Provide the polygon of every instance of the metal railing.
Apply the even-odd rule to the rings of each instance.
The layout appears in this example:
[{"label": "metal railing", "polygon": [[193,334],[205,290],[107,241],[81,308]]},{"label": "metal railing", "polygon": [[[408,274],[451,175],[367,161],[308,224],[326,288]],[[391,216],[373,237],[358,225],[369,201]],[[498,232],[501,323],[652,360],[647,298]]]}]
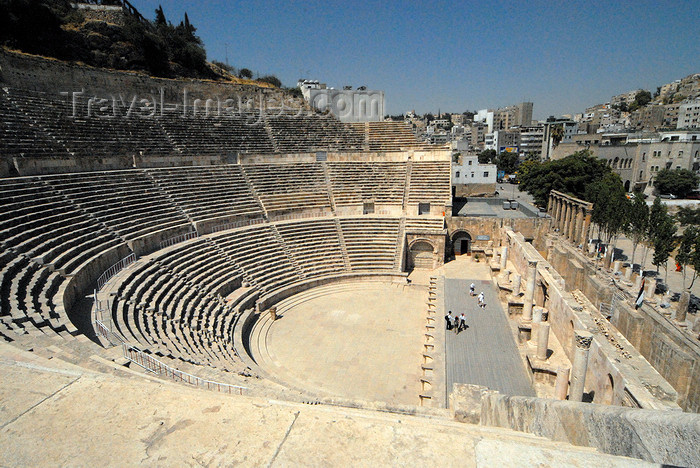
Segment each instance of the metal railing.
[{"label": "metal railing", "polygon": [[324,217],[328,217],[333,215],[333,213],[329,211],[313,211],[311,212],[293,213],[289,213],[281,215],[272,215],[268,217],[271,222],[277,221],[312,218]]},{"label": "metal railing", "polygon": [[110,330],[111,329],[100,320],[96,320],[92,323],[96,334],[104,338],[113,346],[127,344],[122,337]]},{"label": "metal railing", "polygon": [[212,227],[211,233],[214,233],[231,229],[247,226],[261,224],[265,222],[264,218],[252,218],[254,219],[242,220],[230,223],[223,224]]},{"label": "metal railing", "polygon": [[184,383],[217,391],[223,393],[227,393],[231,394],[236,393],[242,395],[244,390],[248,388],[239,386],[207,380],[173,368],[145,353],[135,347],[128,344],[124,343],[123,348],[124,357],[147,370],[161,376],[169,378],[175,381]]},{"label": "metal railing", "polygon": [[115,275],[124,268],[132,263],[136,261],[136,257],[135,253],[132,253],[107,269],[97,280],[97,291],[101,290],[102,287]]},{"label": "metal railing", "polygon": [[192,231],[187,233],[172,237],[160,242],[160,249],[168,247],[178,243],[198,237],[199,235],[196,231]]}]

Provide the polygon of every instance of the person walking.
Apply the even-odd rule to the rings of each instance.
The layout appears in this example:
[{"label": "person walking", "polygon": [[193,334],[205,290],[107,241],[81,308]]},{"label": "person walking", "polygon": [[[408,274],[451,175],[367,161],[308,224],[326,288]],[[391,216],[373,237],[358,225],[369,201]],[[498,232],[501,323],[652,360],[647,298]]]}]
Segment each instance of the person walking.
[{"label": "person walking", "polygon": [[465,314],[463,312],[459,317],[459,327],[461,331],[466,330],[467,327]]},{"label": "person walking", "polygon": [[481,308],[485,308],[484,295],[483,290],[478,296],[477,298],[478,302],[478,306]]},{"label": "person walking", "polygon": [[472,282],[469,287],[470,291],[470,296],[472,296],[472,298],[475,294],[475,284]]},{"label": "person walking", "polygon": [[446,330],[451,330],[453,327],[454,319],[451,311],[448,311],[448,313],[445,317],[446,325]]}]

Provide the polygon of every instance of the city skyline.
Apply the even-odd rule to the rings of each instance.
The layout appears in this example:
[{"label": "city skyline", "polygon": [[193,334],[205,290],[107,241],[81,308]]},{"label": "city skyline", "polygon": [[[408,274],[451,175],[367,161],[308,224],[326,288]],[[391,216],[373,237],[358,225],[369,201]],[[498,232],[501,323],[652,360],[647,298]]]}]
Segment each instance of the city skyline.
[{"label": "city skyline", "polygon": [[146,0],[134,0],[134,4],[147,17],[153,19],[155,8],[162,3],[168,20],[177,24],[187,12],[207,50],[208,60],[228,61],[232,66],[278,76],[286,86],[295,86],[299,78],[316,79],[336,88],[364,86],[386,92],[386,113],[398,114],[415,109],[416,113],[455,112],[501,107],[525,101],[534,102],[534,119],[580,112],[586,107],[608,101],[611,96],[639,88],[655,91],[656,87],[696,72],[700,46],[692,33],[700,28],[699,16],[691,14],[693,2],[643,2],[616,4],[597,2],[556,4],[541,2],[513,5],[506,3],[432,3],[430,8],[393,2],[371,2],[360,5],[312,2],[279,4],[264,10],[251,3],[212,1],[202,2]]}]

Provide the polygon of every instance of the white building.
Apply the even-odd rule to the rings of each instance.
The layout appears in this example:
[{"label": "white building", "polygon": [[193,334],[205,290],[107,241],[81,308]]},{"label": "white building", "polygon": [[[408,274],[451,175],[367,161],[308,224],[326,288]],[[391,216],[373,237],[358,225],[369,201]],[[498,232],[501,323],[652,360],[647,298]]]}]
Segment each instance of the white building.
[{"label": "white building", "polygon": [[383,120],[385,113],[385,97],[383,91],[369,90],[362,86],[354,90],[348,89],[339,90],[334,88],[328,88],[325,83],[321,83],[315,80],[299,80],[298,85],[304,97],[311,107],[319,111],[329,111],[341,121],[346,123],[359,122],[374,122]]},{"label": "white building", "polygon": [[700,128],[700,99],[696,99],[696,100],[681,104],[679,108],[678,115],[677,129],[689,129]]},{"label": "white building", "polygon": [[479,164],[477,155],[461,155],[458,162],[452,162],[452,183],[455,196],[470,196],[480,194],[493,194],[496,188],[497,170],[497,166],[493,164]]}]

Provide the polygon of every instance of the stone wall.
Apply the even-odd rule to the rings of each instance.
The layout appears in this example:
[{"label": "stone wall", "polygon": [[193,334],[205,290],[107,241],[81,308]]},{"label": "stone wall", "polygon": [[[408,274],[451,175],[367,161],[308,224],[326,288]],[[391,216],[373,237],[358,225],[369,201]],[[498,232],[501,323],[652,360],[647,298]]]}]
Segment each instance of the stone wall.
[{"label": "stone wall", "polygon": [[416,243],[423,241],[429,243],[433,248],[433,264],[432,269],[438,268],[444,264],[446,239],[446,233],[438,234],[429,231],[423,232],[416,231],[406,232],[406,233],[404,264],[407,270],[413,269],[411,250]]},{"label": "stone wall", "polygon": [[[235,163],[224,154],[220,155],[188,156],[184,157],[176,155],[164,156],[117,155],[105,157],[64,156],[36,157],[24,156],[1,160],[4,164],[0,165],[0,177],[14,176],[19,175],[24,176],[95,171],[141,168],[148,168],[182,166],[200,166]],[[20,174],[14,174],[15,169]]]},{"label": "stone wall", "polygon": [[576,445],[590,447],[605,453],[642,459],[650,462],[678,466],[700,466],[700,415],[683,413],[675,411],[657,411],[528,397],[506,396],[477,386],[456,384],[451,397],[452,408],[456,419],[488,426],[506,428]]},{"label": "stone wall", "polygon": [[[514,219],[500,218],[466,217],[449,216],[446,218],[447,224],[448,236],[451,240],[456,233],[462,231],[466,232],[471,236],[472,242],[472,250],[481,251],[488,249],[488,242],[491,241],[493,246],[499,246],[502,239],[502,229],[505,227],[511,227],[514,231],[522,233],[525,238],[532,241],[535,246],[544,246],[544,235],[548,232],[550,225],[550,218],[512,218]],[[476,236],[489,236],[489,240],[478,240]],[[451,253],[452,249],[451,244],[447,246],[447,251]]]},{"label": "stone wall", "polygon": [[77,7],[88,21],[102,21],[113,24],[120,25],[124,25],[124,17],[125,13],[121,6],[105,5],[97,5],[81,3],[77,3]]},{"label": "stone wall", "polygon": [[655,409],[680,409],[676,402],[678,396],[674,389],[642,356],[623,335],[612,326],[598,311],[596,307],[579,292],[570,293],[563,278],[521,234],[505,228],[504,233],[510,262],[523,279],[527,278],[528,262],[537,262],[537,276],[535,298],[536,305],[546,308],[551,329],[562,346],[570,362],[574,361],[574,330],[585,330],[593,334],[588,361],[588,366],[585,381],[585,390],[592,401]]},{"label": "stone wall", "polygon": [[[416,161],[451,161],[450,150],[435,149],[437,150],[416,150],[384,152],[378,151],[343,151],[323,152],[327,161],[332,162],[404,162],[409,160]],[[280,155],[276,153],[272,154],[259,154],[250,153],[238,155],[238,161],[242,164],[260,164],[277,163],[280,159]],[[317,162],[317,152],[310,153],[284,153],[285,162]]]},{"label": "stone wall", "polygon": [[478,184],[455,184],[454,187],[455,191],[454,196],[459,197],[465,197],[485,195],[489,196],[494,194],[496,190],[496,184]]},{"label": "stone wall", "polygon": [[[678,393],[678,403],[685,411],[700,412],[700,343],[695,342],[678,329],[669,319],[646,304],[636,310],[628,304],[618,302],[610,321],[634,347],[673,387]],[[581,252],[569,245],[562,243],[556,243],[548,250],[548,260],[565,279],[568,292],[579,288],[597,307],[601,302],[610,303],[613,292],[624,293],[595,275],[594,268],[588,260]]]},{"label": "stone wall", "polygon": [[167,103],[182,103],[185,88],[189,98],[214,98],[219,95],[222,99],[239,97],[243,100],[251,99],[258,108],[261,101],[273,107],[283,104],[295,108],[307,108],[303,100],[290,98],[277,89],[264,84],[254,85],[220,82],[209,80],[154,78],[143,73],[103,69],[46,58],[0,49],[0,82],[8,86],[54,94],[84,90],[89,93],[102,97],[121,94],[130,97],[136,93],[140,97],[147,95],[159,96],[162,89]]}]

